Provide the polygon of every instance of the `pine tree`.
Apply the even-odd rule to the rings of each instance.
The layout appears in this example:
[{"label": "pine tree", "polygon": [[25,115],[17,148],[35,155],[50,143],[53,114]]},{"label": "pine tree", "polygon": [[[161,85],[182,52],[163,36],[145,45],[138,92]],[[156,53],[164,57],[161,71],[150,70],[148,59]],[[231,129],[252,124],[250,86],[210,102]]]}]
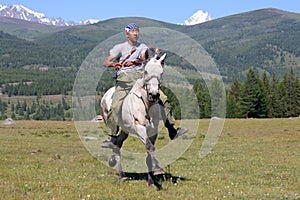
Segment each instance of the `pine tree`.
[{"label": "pine tree", "polygon": [[34,100],[31,106],[30,113],[31,114],[32,114],[36,112],[37,105]]},{"label": "pine tree", "polygon": [[198,117],[203,118],[210,118],[211,116],[210,112],[211,114],[210,108],[211,110],[211,105],[210,96],[207,89],[204,89],[203,83],[199,80],[197,80],[194,82],[193,89],[196,95],[198,101],[200,116]]},{"label": "pine tree", "polygon": [[265,98],[266,110],[265,116],[266,118],[269,114],[268,115],[269,110],[270,100],[270,82],[267,74],[265,70],[262,76],[262,82],[263,90]]},{"label": "pine tree", "polygon": [[30,120],[30,116],[28,112],[25,112],[24,119],[26,120]]},{"label": "pine tree", "polygon": [[7,103],[3,101],[0,99],[0,112],[5,112],[7,108]]},{"label": "pine tree", "polygon": [[235,78],[232,85],[231,86],[229,93],[227,95],[227,117],[232,118],[240,117],[239,114],[239,101],[241,89],[241,84],[237,78]]},{"label": "pine tree", "polygon": [[295,103],[295,116],[300,116],[300,82],[298,78],[295,78],[295,101],[294,99]]},{"label": "pine tree", "polygon": [[12,113],[15,112],[15,106],[12,102],[11,107],[11,111]]},{"label": "pine tree", "polygon": [[275,74],[273,74],[272,77],[272,79],[270,83],[269,90],[267,94],[268,98],[267,109],[267,117],[275,118],[276,117],[280,117],[280,113],[279,108],[280,107],[279,96],[277,88],[278,86],[278,80]]},{"label": "pine tree", "polygon": [[11,112],[11,117],[12,119],[16,119],[16,116],[14,112],[12,114]]},{"label": "pine tree", "polygon": [[278,101],[280,105],[278,108],[278,117],[287,117],[288,103],[287,102],[288,94],[287,96],[286,83],[287,75],[285,75],[284,78],[284,80],[279,83],[277,89]]},{"label": "pine tree", "polygon": [[288,78],[285,80],[287,95],[287,117],[293,117],[297,116],[297,109],[299,108],[299,104],[297,105],[296,83],[295,77],[293,72],[293,68],[291,68]]},{"label": "pine tree", "polygon": [[247,74],[246,79],[243,84],[240,99],[240,110],[241,116],[248,117],[266,117],[266,99],[263,87],[262,82],[257,76],[252,68],[250,68]]},{"label": "pine tree", "polygon": [[70,108],[70,107],[67,102],[66,99],[65,95],[63,98],[62,96],[62,101],[63,109],[65,110],[69,110]]},{"label": "pine tree", "polygon": [[26,100],[24,100],[21,106],[21,108],[24,112],[27,111],[27,104]]}]

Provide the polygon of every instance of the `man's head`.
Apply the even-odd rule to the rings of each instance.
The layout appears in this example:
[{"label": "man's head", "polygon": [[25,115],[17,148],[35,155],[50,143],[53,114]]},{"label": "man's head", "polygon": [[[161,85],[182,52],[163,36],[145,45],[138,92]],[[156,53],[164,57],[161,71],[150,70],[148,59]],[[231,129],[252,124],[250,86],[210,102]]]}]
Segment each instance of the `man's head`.
[{"label": "man's head", "polygon": [[128,42],[132,44],[133,45],[135,45],[139,38],[139,27],[138,25],[134,23],[131,23],[125,26],[125,32],[128,39]]}]

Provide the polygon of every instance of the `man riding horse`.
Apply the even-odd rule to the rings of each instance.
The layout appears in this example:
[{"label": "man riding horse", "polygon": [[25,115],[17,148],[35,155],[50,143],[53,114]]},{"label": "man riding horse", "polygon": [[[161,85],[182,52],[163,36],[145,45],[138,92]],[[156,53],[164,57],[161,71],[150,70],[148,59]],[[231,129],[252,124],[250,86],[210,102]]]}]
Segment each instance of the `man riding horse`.
[{"label": "man riding horse", "polygon": [[[115,45],[109,52],[110,54],[106,59],[103,64],[104,66],[109,67],[114,67],[117,71],[117,76],[116,80],[115,91],[112,97],[111,111],[109,112],[108,117],[106,121],[106,133],[111,137],[110,141],[105,141],[102,145],[102,147],[107,148],[114,148],[115,144],[117,146],[118,130],[117,122],[123,100],[130,91],[133,86],[138,79],[142,77],[143,67],[149,58],[149,48],[145,44],[138,42],[139,36],[139,29],[138,25],[134,23],[129,23],[125,28],[125,32],[127,39],[127,41],[123,43]],[[159,104],[163,107],[162,111],[162,115],[165,127],[168,129],[170,139],[173,140],[182,135],[188,131],[188,129],[182,128],[174,129],[175,120],[172,115],[171,106],[166,95],[160,90],[159,93]]]}]

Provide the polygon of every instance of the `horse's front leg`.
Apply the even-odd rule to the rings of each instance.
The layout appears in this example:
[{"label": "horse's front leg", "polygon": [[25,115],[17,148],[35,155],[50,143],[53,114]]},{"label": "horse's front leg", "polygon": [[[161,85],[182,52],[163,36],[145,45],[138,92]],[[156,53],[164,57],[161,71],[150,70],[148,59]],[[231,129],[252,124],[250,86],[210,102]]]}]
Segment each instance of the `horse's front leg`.
[{"label": "horse's front leg", "polygon": [[163,170],[162,169],[159,165],[155,155],[155,148],[153,143],[151,140],[155,141],[156,137],[156,135],[151,136],[151,139],[148,136],[146,127],[141,125],[137,125],[137,133],[140,138],[144,144],[146,148],[147,154],[146,162],[148,169],[149,172],[153,172],[154,175],[164,174]]},{"label": "horse's front leg", "polygon": [[118,171],[119,177],[122,180],[127,180],[127,178],[124,172],[123,171],[121,163],[121,152],[120,150],[122,146],[124,141],[128,138],[128,134],[123,131],[121,131],[120,135],[117,136],[117,144],[115,148],[113,148],[113,154],[109,160],[109,163],[110,167],[114,167],[117,164]]},{"label": "horse's front leg", "polygon": [[[153,147],[152,147],[149,149],[153,148],[153,155],[155,151],[155,147],[154,146],[157,138],[158,132],[159,119],[160,111],[158,104],[154,103],[150,108],[149,113],[152,125],[154,125],[147,128],[147,134],[150,141]],[[159,165],[155,155],[153,159],[151,157],[151,150],[149,154],[148,152],[147,162],[153,162],[151,163],[153,170],[153,175],[157,175],[164,174],[164,172],[160,166]],[[151,146],[149,143],[148,146]]]},{"label": "horse's front leg", "polygon": [[159,175],[165,174],[164,173],[163,169],[159,166],[159,163],[155,155],[155,148],[153,144],[150,140],[151,139],[147,139],[146,148],[150,148],[147,151],[147,156],[146,161],[148,168],[149,172],[153,172],[153,174],[154,176]]}]

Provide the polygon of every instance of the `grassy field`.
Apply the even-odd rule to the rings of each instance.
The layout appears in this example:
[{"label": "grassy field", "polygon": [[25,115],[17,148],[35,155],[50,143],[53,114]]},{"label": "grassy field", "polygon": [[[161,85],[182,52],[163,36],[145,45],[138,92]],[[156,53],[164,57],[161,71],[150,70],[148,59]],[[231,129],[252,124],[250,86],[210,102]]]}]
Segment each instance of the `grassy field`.
[{"label": "grassy field", "polygon": [[[134,178],[125,182],[119,181],[116,170],[109,168],[89,154],[83,145],[72,122],[40,121],[16,121],[16,125],[4,125],[0,121],[0,199],[88,199],[92,200],[125,199],[236,199],[300,199],[300,118],[291,119],[226,119],[222,134],[212,153],[200,160],[198,154],[210,120],[200,120],[200,125],[197,135],[189,149],[174,163],[165,171],[170,172],[160,182],[162,189],[147,186],[147,181],[142,178]],[[123,144],[128,147],[136,144],[136,140],[130,139]],[[168,142],[168,138],[163,131],[160,140]]]}]

